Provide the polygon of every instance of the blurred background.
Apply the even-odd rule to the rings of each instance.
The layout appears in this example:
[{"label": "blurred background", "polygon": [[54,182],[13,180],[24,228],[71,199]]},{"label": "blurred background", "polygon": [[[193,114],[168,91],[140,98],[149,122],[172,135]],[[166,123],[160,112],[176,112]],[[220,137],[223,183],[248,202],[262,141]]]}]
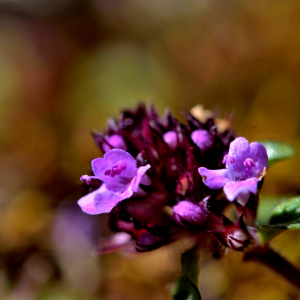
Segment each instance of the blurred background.
[{"label": "blurred background", "polygon": [[[111,116],[117,117],[120,110],[136,105],[140,101],[153,102],[161,114],[167,106],[179,117],[182,110],[187,110],[200,103],[208,109],[218,109],[222,117],[233,113],[235,132],[251,141],[266,138],[273,138],[289,142],[300,152],[300,3],[296,0],[189,0],[109,0],[0,0],[0,221],[0,298],[12,300],[91,300],[100,299],[111,300],[168,299],[169,290],[180,275],[179,250],[176,246],[168,246],[154,252],[135,255],[113,254],[99,258],[94,252],[97,240],[109,235],[105,216],[90,216],[81,212],[75,203],[85,192],[79,181],[80,176],[88,172],[91,159],[100,155],[89,133],[94,129],[104,129],[107,118]],[[231,252],[221,260],[215,260],[208,254],[203,254],[200,290],[204,300],[299,299],[299,293],[265,267],[252,263],[243,264],[241,255]],[[296,158],[277,164],[269,170],[262,193],[268,195],[300,194],[300,154]],[[288,232],[275,238],[273,243],[275,248],[300,267],[300,233]]]}]

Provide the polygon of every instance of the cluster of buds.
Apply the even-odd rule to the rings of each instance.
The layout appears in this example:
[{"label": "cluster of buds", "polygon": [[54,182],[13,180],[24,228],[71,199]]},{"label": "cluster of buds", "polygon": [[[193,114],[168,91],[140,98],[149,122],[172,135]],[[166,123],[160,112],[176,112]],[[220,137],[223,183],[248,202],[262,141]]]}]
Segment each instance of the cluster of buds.
[{"label": "cluster of buds", "polygon": [[[258,196],[268,164],[266,149],[259,143],[250,143],[243,137],[235,138],[229,120],[220,120],[212,113],[208,113],[199,107],[184,114],[186,122],[182,125],[168,110],[164,117],[159,117],[153,106],[148,108],[140,104],[134,111],[123,111],[118,120],[110,119],[106,131],[93,133],[97,145],[104,154],[103,158],[97,158],[92,161],[93,176],[84,175],[80,178],[89,186],[89,193],[77,202],[84,212],[90,214],[109,213],[109,226],[115,233],[111,240],[106,242],[104,248],[109,251],[131,243],[137,251],[150,251],[185,236],[194,236],[196,241],[200,231],[213,239],[217,237],[222,245],[239,251],[247,247],[253,238],[247,229],[244,221],[253,226],[256,215]],[[235,224],[223,216],[225,210],[232,202],[241,216]]]}]

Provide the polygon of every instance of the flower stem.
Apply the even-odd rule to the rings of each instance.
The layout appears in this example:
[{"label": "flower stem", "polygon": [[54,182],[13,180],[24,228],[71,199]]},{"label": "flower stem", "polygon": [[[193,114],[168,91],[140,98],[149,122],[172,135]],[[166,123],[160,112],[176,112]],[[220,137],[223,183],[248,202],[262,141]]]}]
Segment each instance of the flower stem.
[{"label": "flower stem", "polygon": [[257,248],[252,251],[245,254],[245,261],[257,261],[269,267],[274,271],[283,276],[286,280],[292,284],[300,290],[300,271],[284,258],[272,249],[267,245]]},{"label": "flower stem", "polygon": [[171,292],[173,300],[202,300],[200,293],[198,289],[198,285],[199,267],[198,268],[199,252],[196,246],[195,248],[185,251],[181,256],[182,275],[174,289]]},{"label": "flower stem", "polygon": [[181,258],[182,272],[191,279],[191,280],[197,287],[198,283],[198,279],[200,271],[199,265],[198,260],[199,262],[199,250],[196,246],[195,248],[190,249],[181,254]]}]

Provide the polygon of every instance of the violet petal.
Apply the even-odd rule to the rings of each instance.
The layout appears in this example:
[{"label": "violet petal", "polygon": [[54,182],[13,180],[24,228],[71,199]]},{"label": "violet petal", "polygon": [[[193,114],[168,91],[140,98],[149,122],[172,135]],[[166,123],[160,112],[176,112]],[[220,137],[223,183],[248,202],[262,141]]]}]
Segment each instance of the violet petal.
[{"label": "violet petal", "polygon": [[266,149],[263,145],[257,142],[252,142],[250,145],[250,156],[253,160],[255,163],[255,167],[253,168],[256,176],[259,176],[263,171],[263,169],[268,167],[268,157]]},{"label": "violet petal", "polygon": [[227,170],[225,169],[214,170],[210,170],[204,167],[200,167],[198,170],[200,174],[203,178],[203,183],[207,186],[212,189],[215,189],[222,188],[227,180]]},{"label": "violet petal", "polygon": [[240,137],[239,137],[232,141],[229,148],[228,157],[232,157],[234,158],[234,162],[233,164],[229,162],[229,160],[228,159],[226,163],[226,167],[228,170],[228,178],[231,180],[244,180],[245,178],[245,170],[244,161],[251,156],[249,156],[250,150],[249,143],[246,138]]},{"label": "violet petal", "polygon": [[100,180],[104,181],[104,182],[108,180],[109,176],[105,175],[105,171],[111,169],[121,163],[125,162],[126,168],[126,169],[122,171],[121,175],[122,177],[133,178],[135,175],[137,166],[136,163],[135,159],[127,152],[121,149],[114,149],[104,154],[104,158],[99,158],[92,160],[92,168],[94,173]]},{"label": "violet petal", "polygon": [[95,194],[94,198],[95,206],[99,212],[100,213],[109,213],[119,202],[123,200],[131,197],[133,193],[132,189],[129,187],[122,193],[117,193],[107,188],[106,184],[102,184],[102,186],[98,189],[98,193]]}]

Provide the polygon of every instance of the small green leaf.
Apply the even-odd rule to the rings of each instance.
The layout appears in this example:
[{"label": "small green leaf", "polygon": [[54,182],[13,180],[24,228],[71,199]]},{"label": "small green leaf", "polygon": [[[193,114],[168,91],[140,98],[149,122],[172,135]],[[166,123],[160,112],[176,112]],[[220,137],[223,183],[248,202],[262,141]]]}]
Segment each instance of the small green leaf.
[{"label": "small green leaf", "polygon": [[[300,226],[299,222],[300,216],[295,215],[295,211],[297,210],[298,206],[298,201],[295,201],[296,197],[291,198],[290,200],[286,200],[287,198],[278,197],[274,196],[262,196],[258,207],[257,222],[258,228],[257,228],[260,240],[263,245],[268,242],[274,237],[286,230],[300,230]],[[289,209],[286,208],[290,205]],[[289,212],[287,215],[287,209]],[[285,201],[282,203],[280,202]]]},{"label": "small green leaf", "polygon": [[263,245],[267,243],[273,238],[285,230],[286,229],[270,228],[269,229],[269,225],[266,225],[262,226],[257,229],[258,231],[258,236],[261,243]]},{"label": "small green leaf", "polygon": [[269,224],[278,226],[280,225],[289,227],[286,229],[298,229],[296,225],[296,224],[300,224],[300,196],[298,196],[290,199],[282,203],[275,208],[272,213],[270,219]]},{"label": "small green leaf", "polygon": [[262,196],[264,195],[260,196],[260,198],[257,213],[257,217],[256,219],[258,226],[261,226],[265,224],[268,224],[269,221],[273,211],[275,207],[279,205],[282,201],[282,197],[274,196]]},{"label": "small green leaf", "polygon": [[272,229],[284,231],[285,230],[300,230],[300,222],[294,222],[296,223],[284,224],[268,225],[264,225],[260,228],[267,229]]},{"label": "small green leaf", "polygon": [[268,157],[269,166],[279,161],[290,158],[295,155],[295,151],[293,147],[289,144],[284,142],[272,140],[264,140],[259,142],[265,146],[267,151]]}]

